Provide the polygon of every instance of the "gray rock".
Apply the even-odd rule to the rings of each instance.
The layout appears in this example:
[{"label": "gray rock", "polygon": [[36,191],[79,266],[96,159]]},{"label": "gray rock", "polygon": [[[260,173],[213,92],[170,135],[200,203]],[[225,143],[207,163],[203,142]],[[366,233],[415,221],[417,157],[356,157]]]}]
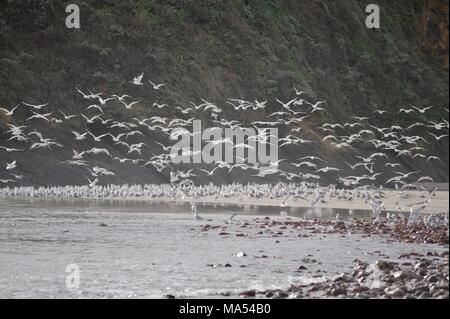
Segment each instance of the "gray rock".
[{"label": "gray rock", "polygon": [[396,298],[404,297],[405,295],[405,291],[399,287],[393,286],[385,289],[384,291],[388,296]]},{"label": "gray rock", "polygon": [[438,275],[434,274],[431,274],[429,275],[424,278],[427,282],[431,283],[435,283],[439,281],[439,279]]}]

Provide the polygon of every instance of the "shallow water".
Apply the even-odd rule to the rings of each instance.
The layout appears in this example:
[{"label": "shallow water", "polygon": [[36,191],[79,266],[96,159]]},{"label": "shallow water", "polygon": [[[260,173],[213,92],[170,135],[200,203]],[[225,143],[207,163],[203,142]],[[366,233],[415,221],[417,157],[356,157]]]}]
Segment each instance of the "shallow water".
[{"label": "shallow water", "polygon": [[[82,199],[38,198],[36,199],[30,198],[9,200],[0,199],[0,206],[18,209],[25,211],[31,210],[32,212],[39,211],[54,210],[71,212],[76,211],[82,212],[87,210],[101,212],[118,212],[127,213],[131,212],[136,213],[140,212],[145,213],[157,213],[166,212],[186,214],[190,209],[190,204],[187,202],[171,202],[155,200],[111,199],[88,200]],[[344,217],[348,217],[349,209],[308,207],[292,207],[288,206],[283,208],[271,206],[244,204],[214,203],[197,203],[198,208],[205,214],[228,214],[231,212],[236,212],[242,215],[255,215],[274,216],[282,214],[305,219],[319,218],[324,219],[334,219],[337,213]],[[353,211],[356,217],[371,217],[371,211],[364,209],[354,209]]]},{"label": "shallow water", "polygon": [[[369,262],[389,258],[395,261],[400,254],[413,252],[422,253],[448,250],[448,246],[399,243],[389,243],[381,237],[366,237],[361,235],[317,234],[310,237],[298,237],[298,231],[284,230],[277,238],[267,234],[259,235],[257,229],[241,229],[241,223],[255,219],[255,215],[280,215],[279,208],[243,207],[221,205],[217,206],[199,205],[198,210],[208,221],[194,220],[187,205],[180,204],[104,201],[26,201],[0,201],[0,298],[18,298],[89,297],[110,298],[117,297],[158,298],[170,293],[178,297],[217,297],[223,292],[237,293],[249,289],[285,288],[294,283],[308,283],[352,269],[352,262],[355,258]],[[239,212],[235,222],[227,227],[232,236],[220,236],[217,231],[199,232],[201,225],[209,224],[220,225],[232,212]],[[66,289],[67,264],[77,264],[81,270],[79,289]],[[304,217],[334,217],[335,212],[313,210],[317,212],[303,212]],[[308,254],[321,263],[306,264],[301,260]],[[227,264],[233,267],[207,267],[208,264]],[[233,255],[243,250],[249,256],[238,258]],[[300,273],[295,270],[301,265],[305,265],[309,270]],[[241,230],[249,237],[238,237],[233,234]],[[266,254],[269,258],[253,258]],[[293,211],[288,211],[289,215],[296,215]],[[104,222],[108,227],[99,227]]]}]

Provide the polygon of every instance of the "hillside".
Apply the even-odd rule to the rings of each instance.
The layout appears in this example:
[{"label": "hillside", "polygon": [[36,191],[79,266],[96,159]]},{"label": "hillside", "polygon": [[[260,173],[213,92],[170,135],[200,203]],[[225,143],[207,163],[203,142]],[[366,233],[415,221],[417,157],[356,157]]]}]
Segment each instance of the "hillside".
[{"label": "hillside", "polygon": [[[132,95],[142,105],[124,113],[116,107],[105,108],[105,117],[123,121],[156,115],[172,118],[178,115],[174,107],[188,107],[190,102],[200,103],[202,98],[221,106],[225,116],[236,116],[225,102],[229,98],[269,101],[263,114],[243,114],[239,119],[250,121],[280,109],[274,98],[286,101],[294,97],[293,87],[309,92],[308,97],[311,101],[325,100],[327,113],[312,116],[302,128],[304,137],[314,140],[314,144],[295,150],[286,149],[280,152],[280,157],[290,161],[311,154],[320,154],[328,165],[346,170],[341,175],[354,173],[344,162],[351,159],[346,150],[337,150],[319,142],[326,134],[316,129],[326,121],[344,123],[352,116],[371,116],[370,124],[379,126],[406,125],[419,121],[448,119],[448,5],[448,1],[429,0],[381,1],[381,30],[370,30],[365,27],[365,7],[371,1],[219,0],[154,1],[134,0],[87,0],[79,2],[81,10],[81,30],[65,29],[65,1],[6,1],[0,10],[0,107],[10,108],[23,101],[31,103],[49,103],[47,112],[78,114],[87,106],[75,89]],[[83,145],[73,139],[72,130],[82,132],[88,128],[97,135],[104,132],[98,123],[88,126],[80,117],[63,126],[56,123],[38,122],[32,127],[48,137],[56,138],[65,147],[19,153],[0,152],[0,178],[6,178],[2,168],[13,159],[17,159],[19,172],[26,177],[16,184],[29,185],[61,185],[86,183],[86,168],[61,165],[62,160],[71,159],[72,150],[97,146],[92,140]],[[89,162],[115,172],[116,176],[104,177],[103,183],[158,183],[168,181],[169,172],[127,163],[123,164],[108,158],[97,157]],[[449,145],[447,139],[426,144],[428,154],[439,156],[441,161],[426,162],[409,159],[398,159],[406,170],[421,170],[439,182],[448,182]],[[20,126],[33,113],[21,106],[12,118],[0,113],[0,132],[6,132],[8,122]],[[143,71],[149,79],[168,85],[161,90],[143,89],[130,83],[131,79]],[[247,181],[254,180],[236,169],[231,174],[221,171],[213,178],[201,180],[220,182]],[[410,106],[435,106],[425,117],[419,114],[398,115],[398,110]],[[109,148],[114,156],[125,157],[127,152],[106,138],[100,146]],[[145,132],[145,141],[159,141],[163,138],[154,132]],[[161,151],[156,145],[149,143],[145,158]],[[0,134],[0,145],[19,146],[8,141],[8,134]],[[171,106],[160,110],[150,107],[154,101]],[[361,144],[357,150],[363,155],[374,151]],[[389,115],[373,116],[375,109],[389,110]],[[333,177],[323,176],[323,182],[333,181]]]}]

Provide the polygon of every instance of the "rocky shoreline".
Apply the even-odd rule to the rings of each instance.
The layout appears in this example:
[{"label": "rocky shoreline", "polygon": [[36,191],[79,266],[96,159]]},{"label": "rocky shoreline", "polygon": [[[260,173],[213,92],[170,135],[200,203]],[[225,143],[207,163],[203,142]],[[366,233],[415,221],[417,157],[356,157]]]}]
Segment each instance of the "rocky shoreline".
[{"label": "rocky shoreline", "polygon": [[[345,272],[331,277],[316,275],[324,280],[307,284],[293,285],[286,289],[250,290],[240,292],[238,297],[249,298],[353,298],[361,299],[380,298],[449,299],[449,252],[448,248],[449,240],[448,215],[440,214],[436,218],[442,222],[430,226],[421,221],[412,225],[408,224],[407,220],[385,221],[376,222],[372,219],[360,218],[349,220],[299,220],[291,218],[282,219],[265,217],[247,221],[232,229],[226,226],[205,224],[200,226],[200,232],[218,232],[218,236],[230,236],[249,237],[252,228],[259,235],[268,235],[275,238],[291,232],[299,231],[298,237],[308,237],[327,234],[339,234],[344,237],[348,234],[360,234],[365,237],[380,236],[390,242],[398,242],[413,243],[419,245],[423,243],[441,245],[446,248],[443,253],[431,252],[424,254],[412,252],[399,255],[395,262],[386,257],[370,263],[355,259],[352,272]],[[314,259],[311,254],[304,258],[302,263],[293,271],[301,273],[307,271],[311,263],[321,265],[320,261]],[[223,292],[222,297],[233,297],[233,293]],[[207,265],[212,267],[221,266],[231,268],[231,264],[224,265]],[[378,254],[383,258],[383,247],[379,248]],[[247,256],[242,251],[238,257]],[[263,255],[259,258],[269,258]]]},{"label": "rocky shoreline", "polygon": [[449,271],[448,253],[444,256],[440,256],[431,260],[427,258],[417,257],[417,261],[398,263],[380,260],[373,264],[369,264],[355,259],[354,272],[348,274],[344,273],[323,282],[297,286],[293,285],[286,290],[277,289],[262,291],[251,290],[241,292],[238,296],[245,297],[268,298],[349,298],[353,299],[388,298],[426,299],[430,298],[449,299]]}]

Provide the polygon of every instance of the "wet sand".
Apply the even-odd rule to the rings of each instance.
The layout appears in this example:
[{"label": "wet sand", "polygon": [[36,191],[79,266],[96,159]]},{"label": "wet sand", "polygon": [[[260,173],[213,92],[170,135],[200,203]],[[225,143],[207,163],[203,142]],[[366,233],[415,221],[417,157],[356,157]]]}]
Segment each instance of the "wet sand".
[{"label": "wet sand", "polygon": [[[135,199],[139,200],[160,201],[183,202],[190,202],[218,204],[228,204],[247,205],[268,206],[279,207],[282,201],[281,199],[275,199],[246,197],[242,198],[232,197],[218,199],[214,197],[201,197],[196,199],[190,198],[158,198],[156,199],[143,197],[137,198],[126,198],[131,200]],[[396,212],[407,212],[410,210],[404,209],[399,209],[396,203],[399,202],[404,205],[420,202],[425,199],[420,196],[423,192],[414,191],[408,192],[410,198],[401,198],[399,191],[385,191],[385,198],[382,199],[386,207],[385,211]],[[370,210],[370,206],[361,199],[346,201],[332,198],[327,200],[327,203],[319,203],[314,206],[316,208],[343,209],[364,210]],[[425,209],[424,213],[440,213],[449,212],[449,192],[445,191],[438,191],[429,206]],[[286,201],[286,207],[310,208],[311,206],[308,201],[300,199],[290,200]]]},{"label": "wet sand", "polygon": [[[193,202],[206,204],[229,205],[243,205],[273,207],[280,207],[282,200],[281,198],[277,199],[248,197],[237,197],[217,198],[213,196],[207,196],[195,198],[189,197],[184,198],[180,197],[175,198],[139,196],[138,197],[94,198],[76,198],[42,197],[36,198],[22,197],[0,199],[0,206],[3,202],[7,203],[10,200],[43,201],[78,201],[83,200],[90,201],[94,200],[103,201],[133,201],[152,202],[156,203],[160,202],[175,203],[191,203]],[[400,192],[391,190],[384,191],[385,196],[381,199],[385,205],[385,212],[409,212],[409,209],[400,209],[398,203],[402,204],[403,206],[424,201],[423,192],[415,191],[410,191],[403,193],[408,195],[408,198],[402,198]],[[316,209],[334,209],[349,210],[350,208],[354,210],[371,210],[370,206],[361,199],[356,199],[351,201],[332,198],[327,198],[325,203],[318,203],[313,207]],[[449,213],[449,191],[437,191],[435,196],[428,207],[424,211],[424,213]],[[291,199],[286,202],[285,207],[300,208],[308,209],[312,208],[310,202],[302,199]]]}]

